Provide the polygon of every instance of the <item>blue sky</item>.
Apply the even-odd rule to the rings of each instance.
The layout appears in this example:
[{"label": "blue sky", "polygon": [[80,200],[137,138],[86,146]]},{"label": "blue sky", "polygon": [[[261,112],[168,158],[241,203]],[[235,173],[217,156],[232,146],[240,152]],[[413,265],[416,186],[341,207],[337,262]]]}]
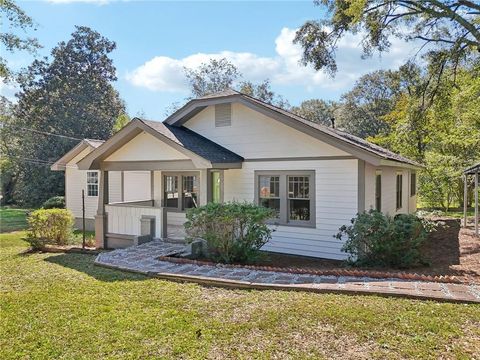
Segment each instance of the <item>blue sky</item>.
[{"label": "blue sky", "polygon": [[[395,40],[389,53],[366,60],[361,60],[360,35],[347,37],[341,42],[337,58],[339,71],[334,79],[299,64],[300,48],[291,42],[295,29],[309,19],[319,19],[322,15],[321,9],[314,6],[312,1],[278,2],[269,1],[263,2],[232,1],[192,2],[86,0],[39,0],[35,1],[20,1],[19,5],[38,23],[38,30],[33,33],[44,47],[39,55],[47,55],[59,41],[68,40],[76,25],[90,26],[117,44],[117,48],[111,55],[117,68],[118,81],[114,84],[127,104],[127,112],[132,116],[141,114],[150,119],[163,120],[167,107],[173,102],[183,102],[188,93],[182,70],[183,66],[194,68],[211,58],[226,57],[235,64],[244,75],[245,80],[259,81],[269,78],[275,91],[287,98],[293,106],[309,98],[338,99],[361,75],[380,68],[396,68],[414,53],[413,45]],[[26,66],[33,59],[24,52],[6,56],[13,67]],[[13,88],[3,85],[0,90],[4,95],[11,96]]]}]

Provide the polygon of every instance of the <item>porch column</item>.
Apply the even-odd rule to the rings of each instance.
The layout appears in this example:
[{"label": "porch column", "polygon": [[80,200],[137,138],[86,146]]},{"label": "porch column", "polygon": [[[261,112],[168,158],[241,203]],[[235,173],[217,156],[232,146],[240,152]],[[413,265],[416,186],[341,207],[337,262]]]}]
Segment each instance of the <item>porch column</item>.
[{"label": "porch column", "polygon": [[108,171],[101,170],[99,173],[98,196],[98,203],[97,214],[95,217],[95,228],[96,248],[107,248],[107,245],[105,236],[107,229],[107,216],[105,212],[105,204],[108,204],[109,200],[108,187]]}]

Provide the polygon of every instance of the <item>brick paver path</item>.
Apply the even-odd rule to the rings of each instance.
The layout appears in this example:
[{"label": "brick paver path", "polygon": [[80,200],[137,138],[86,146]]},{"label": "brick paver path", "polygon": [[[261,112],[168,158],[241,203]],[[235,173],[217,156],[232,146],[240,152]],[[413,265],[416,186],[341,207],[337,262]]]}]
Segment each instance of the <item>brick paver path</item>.
[{"label": "brick paver path", "polygon": [[180,252],[184,249],[184,245],[163,242],[157,240],[141,245],[102,253],[97,256],[95,264],[117,269],[142,273],[150,276],[179,281],[190,281],[209,285],[242,288],[291,290],[299,290],[303,291],[372,294],[447,301],[480,303],[480,284],[459,284],[413,281],[392,278],[386,279],[301,274],[255,270],[240,268],[229,268],[217,265],[180,264],[157,260],[161,256],[167,256]]}]

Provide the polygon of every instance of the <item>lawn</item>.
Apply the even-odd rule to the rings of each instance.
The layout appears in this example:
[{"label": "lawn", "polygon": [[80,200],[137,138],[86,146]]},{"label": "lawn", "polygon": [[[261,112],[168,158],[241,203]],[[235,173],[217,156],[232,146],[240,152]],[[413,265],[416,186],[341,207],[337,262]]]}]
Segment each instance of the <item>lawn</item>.
[{"label": "lawn", "polygon": [[93,266],[93,255],[71,254],[22,253],[28,248],[21,239],[22,233],[0,234],[1,249],[0,260],[0,359],[33,358],[37,359],[74,358],[198,358],[343,358],[471,358],[480,353],[480,306],[429,302],[390,298],[320,294],[293,292],[229,290],[163,281]]},{"label": "lawn", "polygon": [[5,233],[13,231],[22,230],[27,227],[27,214],[29,210],[25,209],[21,209],[8,207],[0,207],[0,232]]}]

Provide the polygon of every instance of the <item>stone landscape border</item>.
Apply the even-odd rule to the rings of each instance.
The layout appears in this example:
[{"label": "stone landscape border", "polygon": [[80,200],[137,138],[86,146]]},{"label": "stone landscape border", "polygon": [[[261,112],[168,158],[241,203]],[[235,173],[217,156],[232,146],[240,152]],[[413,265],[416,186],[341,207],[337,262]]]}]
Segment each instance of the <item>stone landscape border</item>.
[{"label": "stone landscape border", "polygon": [[443,283],[462,284],[463,282],[455,276],[431,275],[426,275],[414,273],[402,272],[395,272],[368,270],[346,269],[339,268],[320,270],[298,268],[286,267],[259,266],[255,265],[227,264],[217,263],[205,260],[197,260],[185,258],[169,256],[160,256],[156,259],[160,261],[165,261],[178,264],[189,264],[203,266],[213,266],[229,268],[242,268],[252,270],[258,270],[297,274],[336,276],[367,277],[379,279],[397,278],[403,280],[422,281]]}]

